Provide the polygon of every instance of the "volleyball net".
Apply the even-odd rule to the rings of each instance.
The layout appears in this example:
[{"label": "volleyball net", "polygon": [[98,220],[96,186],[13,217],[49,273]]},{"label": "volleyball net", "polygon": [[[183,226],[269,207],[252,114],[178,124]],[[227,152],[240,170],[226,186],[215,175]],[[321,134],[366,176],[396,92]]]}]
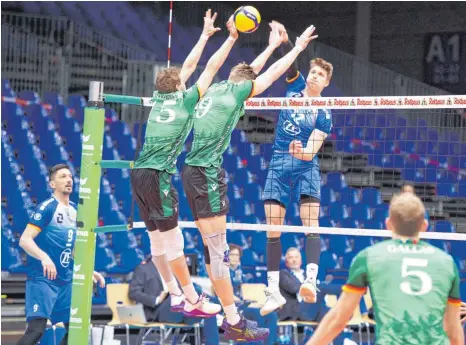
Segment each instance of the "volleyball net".
[{"label": "volleyball net", "polygon": [[[303,233],[321,233],[323,251],[321,268],[324,277],[333,270],[344,270],[358,251],[391,234],[385,230],[384,221],[388,214],[388,203],[393,194],[398,193],[404,183],[409,182],[424,202],[429,214],[430,230],[421,236],[448,251],[460,260],[466,259],[461,247],[466,239],[464,222],[466,182],[466,150],[464,134],[449,125],[463,120],[466,95],[456,96],[362,97],[282,98],[253,98],[245,102],[246,115],[233,132],[230,145],[223,157],[230,204],[228,217],[229,243],[236,243],[248,250],[251,273],[258,277],[254,269],[265,262],[265,231],[280,231],[285,233],[282,239],[284,251],[291,247],[302,249],[304,242]],[[124,171],[133,167],[133,160],[102,159],[102,145],[106,129],[104,125],[104,104],[119,103],[150,108],[153,104],[151,97],[139,97],[105,94],[102,82],[91,82],[88,105],[85,110],[76,243],[70,328],[70,343],[82,344],[88,341],[91,310],[92,276],[96,246],[96,233],[121,233],[125,236],[148,236],[137,229],[144,229],[134,202],[125,208],[132,195],[117,198],[120,188],[129,188],[117,183],[108,190],[101,189],[101,177],[116,169]],[[283,226],[266,225],[264,205],[264,187],[273,154],[272,142],[277,124],[278,112],[283,109],[293,109],[297,117],[316,116],[318,109],[331,110],[332,130],[319,152],[320,170],[318,185],[320,189],[320,205],[317,215],[318,226],[308,227],[301,225],[299,198],[291,193]],[[179,194],[180,227],[185,230],[186,249],[195,253],[201,251],[202,241],[195,240],[196,230],[179,174],[174,174],[173,183]],[[116,223],[98,221],[112,218],[100,217],[105,212],[124,213],[123,222]],[[284,130],[297,135],[301,129],[298,120],[283,124]],[[141,148],[144,140],[144,124],[138,124],[132,135],[139,140]],[[188,138],[177,165],[180,171],[193,138]],[[300,178],[291,177],[286,183],[291,191]],[[137,248],[136,254],[145,252],[145,248]]]}]

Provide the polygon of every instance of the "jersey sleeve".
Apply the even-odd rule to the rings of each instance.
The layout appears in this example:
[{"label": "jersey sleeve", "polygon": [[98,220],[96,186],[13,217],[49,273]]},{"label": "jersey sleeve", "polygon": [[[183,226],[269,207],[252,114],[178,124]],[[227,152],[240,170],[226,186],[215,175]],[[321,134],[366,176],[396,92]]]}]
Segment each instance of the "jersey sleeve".
[{"label": "jersey sleeve", "polygon": [[287,83],[288,83],[286,92],[288,97],[288,93],[296,93],[300,92],[306,87],[306,83],[305,79],[302,74],[298,71],[297,75],[294,78],[290,79],[286,79]]},{"label": "jersey sleeve", "polygon": [[51,221],[56,208],[56,204],[52,202],[52,203],[46,205],[42,204],[38,206],[32,214],[29,220],[28,224],[40,231],[42,231]]},{"label": "jersey sleeve", "polygon": [[240,83],[236,84],[233,85],[233,92],[238,103],[242,103],[252,96],[254,89],[254,82],[251,80],[247,80]]},{"label": "jersey sleeve", "polygon": [[184,100],[185,106],[187,110],[190,114],[194,111],[194,109],[200,98],[200,92],[198,87],[197,84],[196,84],[191,87],[185,91],[184,96]]},{"label": "jersey sleeve", "polygon": [[460,289],[460,279],[458,269],[456,264],[452,258],[451,260],[452,262],[454,275],[451,288],[449,293],[448,302],[452,304],[460,306],[459,305],[461,304]]},{"label": "jersey sleeve", "polygon": [[350,292],[365,292],[367,288],[368,284],[367,273],[367,255],[365,250],[363,250],[354,258],[351,264],[349,271],[349,275],[348,279],[346,283],[343,287],[343,291]]},{"label": "jersey sleeve", "polygon": [[329,135],[332,129],[332,115],[330,110],[324,109],[323,110],[319,110],[319,112],[316,120],[316,124],[315,128]]}]

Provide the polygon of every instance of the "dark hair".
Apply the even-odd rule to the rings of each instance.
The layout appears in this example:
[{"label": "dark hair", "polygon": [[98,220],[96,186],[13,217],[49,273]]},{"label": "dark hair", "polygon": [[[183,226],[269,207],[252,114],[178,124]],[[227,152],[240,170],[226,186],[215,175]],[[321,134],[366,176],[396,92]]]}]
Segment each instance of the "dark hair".
[{"label": "dark hair", "polygon": [[62,163],[54,166],[50,169],[49,175],[49,179],[50,181],[54,180],[55,177],[57,172],[62,169],[66,169],[70,170],[69,166],[66,164]]},{"label": "dark hair", "polygon": [[254,80],[256,79],[258,75],[254,71],[252,67],[248,64],[246,62],[242,62],[233,67],[230,74],[234,75],[234,79],[238,78],[242,80]]},{"label": "dark hair", "polygon": [[161,71],[157,74],[155,87],[158,92],[163,93],[171,93],[177,91],[177,85],[181,84],[180,75],[181,70],[179,68],[171,67],[165,69]]},{"label": "dark hair", "polygon": [[242,257],[242,251],[241,247],[235,244],[230,244],[229,247],[229,252],[231,252],[233,250],[238,250],[239,252],[240,257]]}]

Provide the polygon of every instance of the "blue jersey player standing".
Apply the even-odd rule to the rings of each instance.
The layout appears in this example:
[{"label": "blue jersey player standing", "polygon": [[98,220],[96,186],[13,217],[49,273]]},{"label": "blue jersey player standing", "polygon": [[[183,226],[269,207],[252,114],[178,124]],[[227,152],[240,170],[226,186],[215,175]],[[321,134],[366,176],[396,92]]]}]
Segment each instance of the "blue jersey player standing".
[{"label": "blue jersey player standing", "polygon": [[[318,221],[320,204],[320,169],[317,153],[331,130],[332,124],[330,111],[326,109],[295,110],[285,109],[280,112],[273,149],[273,154],[270,164],[264,190],[264,202],[267,224],[272,225],[283,225],[287,205],[288,205],[293,192],[300,203],[300,215],[304,226],[319,227]],[[320,97],[323,89],[329,85],[333,70],[333,65],[320,58],[311,60],[309,73],[306,79],[298,70],[295,62],[287,72],[287,86],[286,97]],[[286,303],[285,299],[279,292],[279,269],[282,251],[280,238],[281,232],[267,232],[267,252],[268,286],[266,291],[267,299],[261,310],[262,315],[268,314]],[[320,253],[320,237],[316,234],[306,234],[307,280],[302,284],[299,292],[305,302],[316,303],[316,283]],[[283,55],[293,48],[293,44],[286,39],[282,45]],[[279,23],[280,31],[287,37],[285,28]]]},{"label": "blue jersey player standing", "polygon": [[[73,254],[76,231],[76,218],[77,212],[75,204],[69,200],[73,187],[73,180],[71,172],[66,164],[58,164],[51,169],[49,177],[49,184],[53,191],[53,196],[38,205],[20,239],[20,246],[28,253],[28,272],[26,286],[26,320],[28,325],[24,336],[18,341],[17,345],[34,345],[38,342],[45,331],[48,318],[54,324],[62,321],[68,330],[70,312],[73,268]],[[94,281],[99,283],[101,287],[105,287],[105,280],[99,273],[94,272],[93,277]],[[67,334],[61,341],[60,345],[67,345]]]}]

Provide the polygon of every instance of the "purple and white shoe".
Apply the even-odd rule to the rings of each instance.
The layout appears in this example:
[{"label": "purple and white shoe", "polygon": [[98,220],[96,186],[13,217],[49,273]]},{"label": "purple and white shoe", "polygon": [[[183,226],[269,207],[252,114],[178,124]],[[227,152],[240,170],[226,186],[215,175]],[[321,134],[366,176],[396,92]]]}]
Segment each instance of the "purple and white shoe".
[{"label": "purple and white shoe", "polygon": [[183,313],[185,304],[185,297],[183,294],[178,296],[176,295],[171,294],[171,304],[170,311],[172,312],[176,312]]},{"label": "purple and white shoe", "polygon": [[[222,325],[219,327],[223,330],[226,331],[228,324],[227,319],[225,316],[223,319]],[[259,324],[255,321],[251,320],[247,320],[248,323],[253,327],[257,327],[258,325]]]},{"label": "purple and white shoe", "polygon": [[226,340],[231,340],[237,342],[251,342],[262,341],[268,338],[270,332],[269,329],[263,328],[259,328],[251,322],[242,316],[240,320],[237,324],[233,325],[227,324],[225,330],[224,336]]},{"label": "purple and white shoe", "polygon": [[221,311],[221,306],[217,304],[209,302],[209,298],[203,293],[196,302],[192,304],[186,297],[183,313],[186,316],[192,317],[207,318],[213,317]]}]

